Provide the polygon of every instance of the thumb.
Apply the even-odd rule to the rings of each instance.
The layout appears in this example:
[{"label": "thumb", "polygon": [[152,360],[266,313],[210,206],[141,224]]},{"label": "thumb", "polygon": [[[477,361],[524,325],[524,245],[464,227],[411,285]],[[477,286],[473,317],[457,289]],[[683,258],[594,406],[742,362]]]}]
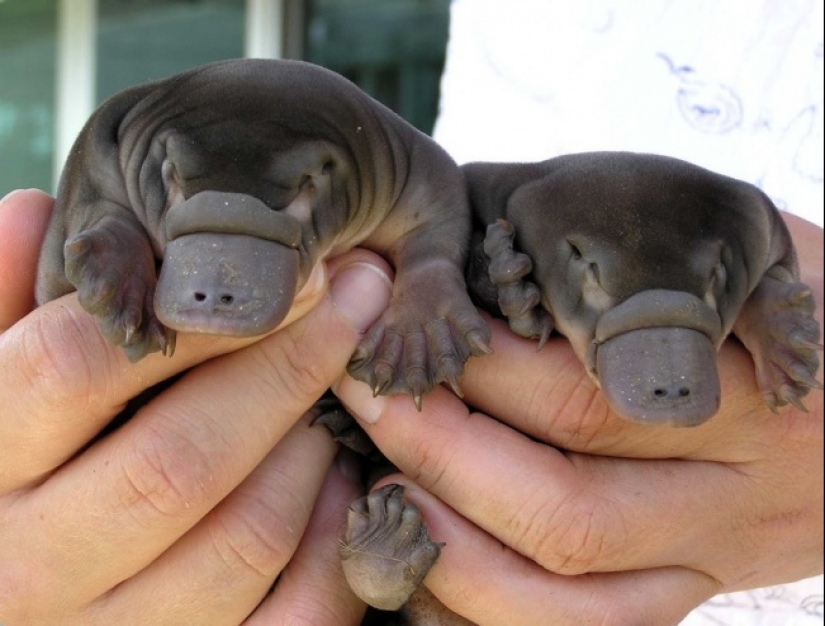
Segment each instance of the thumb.
[{"label": "thumb", "polygon": [[44,192],[34,189],[13,191],[0,200],[0,333],[2,333],[33,309],[34,303],[33,293],[39,252],[48,221],[51,215],[54,199]]},{"label": "thumb", "polygon": [[363,249],[355,249],[329,261],[328,269],[330,277],[330,294],[337,313],[354,329],[360,334],[364,333],[381,315],[388,306],[392,291],[392,270],[382,257]]}]

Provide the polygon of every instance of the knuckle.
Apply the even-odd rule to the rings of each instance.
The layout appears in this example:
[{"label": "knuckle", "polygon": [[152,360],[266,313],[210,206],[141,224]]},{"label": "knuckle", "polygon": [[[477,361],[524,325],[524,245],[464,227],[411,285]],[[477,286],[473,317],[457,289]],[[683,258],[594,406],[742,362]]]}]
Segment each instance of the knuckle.
[{"label": "knuckle", "polygon": [[[563,396],[556,385],[549,384],[532,392],[531,401],[528,409],[539,437],[544,441],[568,450],[588,450],[607,445],[626,435],[624,423],[613,416],[600,391],[591,383],[582,370],[582,375],[575,384]],[[580,364],[576,364],[577,368],[582,369]]]},{"label": "knuckle", "polygon": [[211,540],[215,550],[228,570],[236,574],[256,576],[271,581],[283,570],[295,551],[303,533],[306,519],[309,513],[305,504],[298,498],[280,493],[277,498],[248,495],[230,511],[226,510],[217,523],[212,526]]},{"label": "knuckle", "polygon": [[561,504],[548,502],[532,510],[519,510],[512,518],[513,532],[518,540],[540,565],[550,571],[564,575],[579,575],[599,570],[598,566],[604,559],[610,529],[609,513],[599,500],[576,493]]},{"label": "knuckle", "polygon": [[92,355],[95,351],[96,342],[90,342],[85,322],[75,314],[61,314],[51,316],[34,316],[19,337],[19,344],[14,352],[16,373],[30,397],[36,398],[39,403],[51,410],[65,410],[82,411],[95,402],[94,389],[98,373],[92,370]]},{"label": "knuckle", "polygon": [[208,503],[208,485],[212,478],[212,469],[208,456],[187,438],[173,429],[162,424],[146,425],[141,437],[136,441],[130,451],[121,457],[122,480],[117,481],[120,502],[142,518],[148,508],[151,515],[163,518],[187,518]]}]

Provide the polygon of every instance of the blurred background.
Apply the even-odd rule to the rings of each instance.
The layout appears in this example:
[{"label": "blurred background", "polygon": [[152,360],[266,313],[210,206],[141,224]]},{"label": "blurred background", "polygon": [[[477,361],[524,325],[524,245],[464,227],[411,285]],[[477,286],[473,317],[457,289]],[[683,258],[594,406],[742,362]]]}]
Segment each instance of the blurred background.
[{"label": "blurred background", "polygon": [[437,113],[440,81],[448,35],[449,0],[0,0],[0,197],[15,187],[35,187],[52,191],[69,148],[91,111],[107,97],[133,84],[165,77],[204,63],[243,56],[303,59],[323,65],[343,74],[424,132],[431,132]]}]

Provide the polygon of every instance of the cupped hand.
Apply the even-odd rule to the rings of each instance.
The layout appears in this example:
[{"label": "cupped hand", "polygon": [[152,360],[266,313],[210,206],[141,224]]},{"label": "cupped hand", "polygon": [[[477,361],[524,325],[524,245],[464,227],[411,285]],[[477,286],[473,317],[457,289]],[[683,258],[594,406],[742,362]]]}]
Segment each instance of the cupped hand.
[{"label": "cupped hand", "polygon": [[[810,413],[787,407],[777,417],[766,408],[755,384],[752,358],[737,342],[728,341],[719,354],[723,402],[717,416],[694,429],[652,428],[629,423],[612,414],[564,339],[553,338],[543,350],[511,334],[503,323],[492,321],[494,355],[471,360],[462,383],[465,403],[441,388],[426,398],[420,414],[407,397],[372,398],[368,390],[345,378],[335,390],[387,457],[403,471],[382,481],[405,483],[408,497],[421,508],[434,540],[447,543],[425,583],[447,607],[481,625],[677,624],[693,607],[717,593],[792,581],[823,572],[823,393],[815,390],[805,400]],[[822,325],[823,279],[823,230],[799,219],[786,216],[799,252],[803,280],[813,288]]]},{"label": "cupped hand", "polygon": [[[313,624],[357,624],[364,609],[346,587],[339,566],[337,541],[348,503],[359,494],[357,475],[323,429],[309,428],[301,416],[343,370],[363,331],[385,309],[391,288],[386,265],[368,252],[352,252],[317,270],[299,296],[280,330],[260,341],[181,336],[173,359],[154,354],[133,365],[100,335],[95,320],[80,308],[73,294],[31,310],[37,252],[54,200],[41,192],[25,190],[0,202],[0,520],[0,624],[255,624],[290,619]],[[126,424],[103,437],[96,437],[134,395],[185,370],[189,371],[138,411]]]}]

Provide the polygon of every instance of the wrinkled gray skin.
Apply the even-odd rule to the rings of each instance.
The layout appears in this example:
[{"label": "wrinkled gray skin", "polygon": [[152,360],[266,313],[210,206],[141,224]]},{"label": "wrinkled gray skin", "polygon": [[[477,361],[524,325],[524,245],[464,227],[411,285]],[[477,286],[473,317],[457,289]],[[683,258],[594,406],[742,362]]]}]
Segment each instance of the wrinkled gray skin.
[{"label": "wrinkled gray skin", "polygon": [[389,310],[367,331],[348,368],[378,393],[410,393],[420,406],[421,396],[441,381],[457,387],[467,357],[488,352],[489,330],[467,296],[462,272],[469,243],[470,216],[461,170],[438,145],[336,73],[298,61],[236,60],[207,65],[168,79],[132,88],[109,99],[95,112],[77,139],[64,169],[54,213],[40,257],[36,296],[40,304],[76,290],[82,306],[99,317],[104,333],[134,361],[157,349],[171,354],[176,330],[238,336],[258,335],[277,327],[318,260],[361,245],[385,256],[397,272]]},{"label": "wrinkled gray skin", "polygon": [[554,328],[566,336],[613,409],[628,420],[654,425],[695,426],[712,417],[720,403],[715,351],[732,331],[753,355],[759,388],[772,411],[789,402],[801,407],[801,398],[820,383],[814,379],[818,364],[819,327],[814,318],[814,302],[809,289],[799,282],[796,257],[788,231],[772,202],[757,187],[669,157],[617,152],[573,154],[534,164],[469,164],[464,167],[477,223],[489,225],[481,254],[476,244],[468,281],[476,299],[489,309],[499,308],[517,334],[543,339]]},{"label": "wrinkled gray skin", "polygon": [[[438,145],[338,75],[310,64],[290,61],[241,60],[213,64],[161,81],[136,87],[112,97],[95,112],[79,136],[66,164],[40,259],[35,298],[41,304],[76,290],[82,306],[99,318],[103,332],[135,362],[154,350],[172,354],[176,331],[253,337],[273,329],[281,322],[316,262],[359,245],[385,255],[396,271],[390,307],[367,332],[349,364],[349,372],[379,393],[410,393],[420,408],[421,396],[437,384],[447,381],[456,391],[466,358],[488,352],[489,330],[469,299],[463,275],[470,239],[471,217],[461,170]],[[357,560],[344,568],[356,591],[369,598],[370,581],[361,579]],[[425,572],[437,556],[438,547],[422,550],[430,556]],[[386,504],[395,511],[400,497],[387,494]],[[417,514],[407,516],[413,524],[425,531]]]}]

